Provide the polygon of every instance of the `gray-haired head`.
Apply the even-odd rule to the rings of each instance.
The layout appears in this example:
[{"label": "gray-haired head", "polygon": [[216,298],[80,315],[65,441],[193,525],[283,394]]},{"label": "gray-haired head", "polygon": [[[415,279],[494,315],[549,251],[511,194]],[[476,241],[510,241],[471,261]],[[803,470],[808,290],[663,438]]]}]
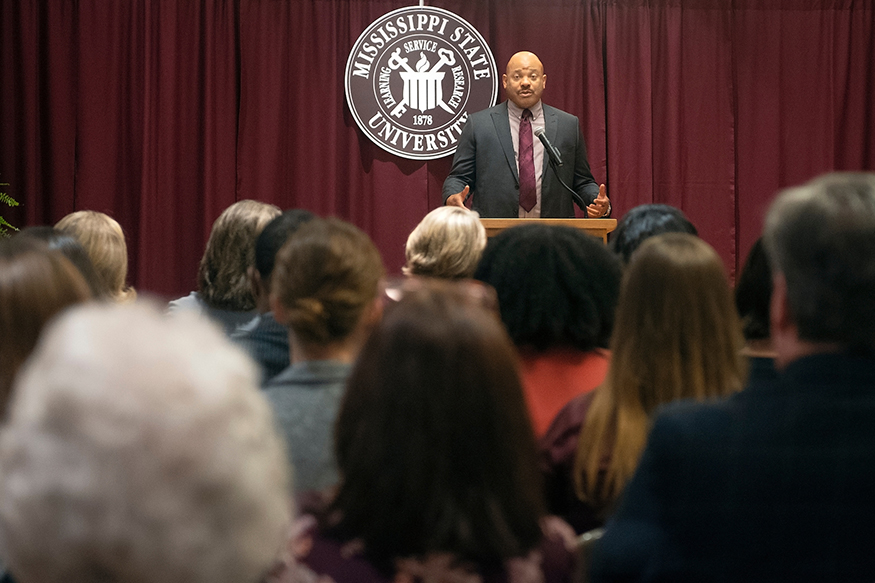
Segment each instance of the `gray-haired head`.
[{"label": "gray-haired head", "polygon": [[290,522],[288,471],[282,443],[275,430],[268,404],[258,391],[255,365],[209,324],[187,314],[170,320],[148,305],[92,305],[72,310],[48,328],[34,354],[17,379],[8,422],[0,434],[0,538],[5,558],[19,582],[234,583],[259,580],[278,557]]},{"label": "gray-haired head", "polygon": [[875,173],[834,173],[822,176],[804,185],[783,191],[770,208],[765,222],[764,239],[774,272],[781,274],[786,282],[787,305],[801,341],[836,344],[845,349],[867,354],[875,354]]}]

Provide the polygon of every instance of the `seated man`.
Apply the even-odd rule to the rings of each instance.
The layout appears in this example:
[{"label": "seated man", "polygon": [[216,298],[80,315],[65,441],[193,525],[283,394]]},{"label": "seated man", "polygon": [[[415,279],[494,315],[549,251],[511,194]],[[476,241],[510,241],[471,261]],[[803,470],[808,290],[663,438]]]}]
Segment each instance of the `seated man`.
[{"label": "seated man", "polygon": [[260,582],[277,564],[289,532],[291,507],[287,460],[267,403],[257,387],[256,369],[243,352],[232,347],[214,327],[190,314],[171,320],[142,305],[94,305],[73,309],[47,329],[35,353],[18,377],[8,419],[0,435],[0,535],[4,559],[18,583],[223,583]]},{"label": "seated man", "polygon": [[833,174],[784,192],[774,203],[766,219],[764,237],[774,279],[769,323],[778,379],[754,383],[724,402],[705,405],[683,404],[667,408],[656,420],[640,465],[594,556],[593,581],[872,581],[875,576],[875,499],[875,227],[875,174]]},{"label": "seated man", "polygon": [[258,313],[251,321],[238,327],[231,335],[232,341],[244,348],[262,368],[262,385],[290,366],[290,348],[287,328],[277,322],[269,305],[270,286],[276,255],[288,239],[302,225],[316,217],[309,211],[291,208],[269,222],[258,236],[255,243],[254,265],[249,267],[248,274]]}]

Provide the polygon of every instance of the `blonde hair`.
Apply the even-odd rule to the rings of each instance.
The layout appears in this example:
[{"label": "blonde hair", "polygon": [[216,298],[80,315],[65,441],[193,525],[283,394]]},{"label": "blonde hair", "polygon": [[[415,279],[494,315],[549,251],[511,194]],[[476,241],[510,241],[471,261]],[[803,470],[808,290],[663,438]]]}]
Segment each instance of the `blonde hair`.
[{"label": "blonde hair", "polygon": [[405,275],[416,275],[455,279],[468,278],[472,276],[480,259],[487,242],[485,230],[480,222],[478,213],[457,207],[443,206],[428,213],[410,235],[405,247],[406,265],[401,269]]},{"label": "blonde hair", "polygon": [[255,265],[255,243],[258,236],[267,224],[282,212],[277,206],[253,200],[242,200],[233,204],[223,211],[213,224],[204,254],[199,264],[198,283],[200,298],[211,308],[235,311],[248,311],[255,308],[255,300],[247,274],[248,267]]},{"label": "blonde hair", "polygon": [[104,213],[88,210],[84,210],[68,214],[55,225],[56,228],[75,237],[86,251],[97,273],[101,296],[120,302],[133,300],[137,297],[134,288],[126,285],[128,266],[128,256],[124,233],[118,222]]},{"label": "blonde hair", "polygon": [[301,226],[279,251],[271,280],[272,292],[289,313],[287,324],[302,342],[320,345],[347,338],[354,330],[365,310],[377,296],[384,270],[380,254],[368,236],[353,225],[337,219],[315,219]]},{"label": "blonde hair", "polygon": [[672,233],[657,236],[645,241],[634,255],[623,279],[611,347],[612,357],[608,376],[595,395],[580,436],[574,472],[578,495],[597,508],[611,506],[636,468],[648,434],[651,416],[660,405],[683,398],[702,400],[724,396],[741,389],[746,370],[740,353],[743,343],[740,325],[721,260],[712,247],[691,234]]}]

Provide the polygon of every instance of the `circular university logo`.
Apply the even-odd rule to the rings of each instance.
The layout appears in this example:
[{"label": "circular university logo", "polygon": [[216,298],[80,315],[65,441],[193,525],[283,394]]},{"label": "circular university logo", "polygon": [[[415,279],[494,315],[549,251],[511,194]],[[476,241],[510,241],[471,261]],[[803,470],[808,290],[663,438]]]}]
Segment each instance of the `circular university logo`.
[{"label": "circular university logo", "polygon": [[426,6],[403,8],[389,12],[371,24],[360,36],[350,52],[345,73],[345,89],[348,104],[357,124],[372,141],[389,152],[409,159],[435,159],[454,153],[458,138],[469,114],[492,106],[495,102],[498,86],[498,71],[491,51],[482,37],[468,22],[447,10]]}]

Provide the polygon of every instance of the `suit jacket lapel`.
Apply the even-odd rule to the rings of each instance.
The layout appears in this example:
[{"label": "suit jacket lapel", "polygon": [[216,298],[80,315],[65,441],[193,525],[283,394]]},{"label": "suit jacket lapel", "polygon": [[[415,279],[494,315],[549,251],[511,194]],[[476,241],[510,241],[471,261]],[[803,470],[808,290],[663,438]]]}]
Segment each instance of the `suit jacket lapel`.
[{"label": "suit jacket lapel", "polygon": [[491,114],[492,120],[497,133],[498,138],[504,152],[507,161],[518,185],[519,182],[518,171],[508,116],[508,110],[506,102],[501,107],[497,107]]},{"label": "suit jacket lapel", "polygon": [[[548,140],[555,146],[557,142],[558,126],[558,117],[555,111],[552,107],[546,105],[542,105],[542,112],[544,117],[545,127],[545,134]],[[545,179],[548,172],[550,159],[546,151],[544,151],[542,175]],[[542,179],[542,186],[543,184],[543,177]]]}]

